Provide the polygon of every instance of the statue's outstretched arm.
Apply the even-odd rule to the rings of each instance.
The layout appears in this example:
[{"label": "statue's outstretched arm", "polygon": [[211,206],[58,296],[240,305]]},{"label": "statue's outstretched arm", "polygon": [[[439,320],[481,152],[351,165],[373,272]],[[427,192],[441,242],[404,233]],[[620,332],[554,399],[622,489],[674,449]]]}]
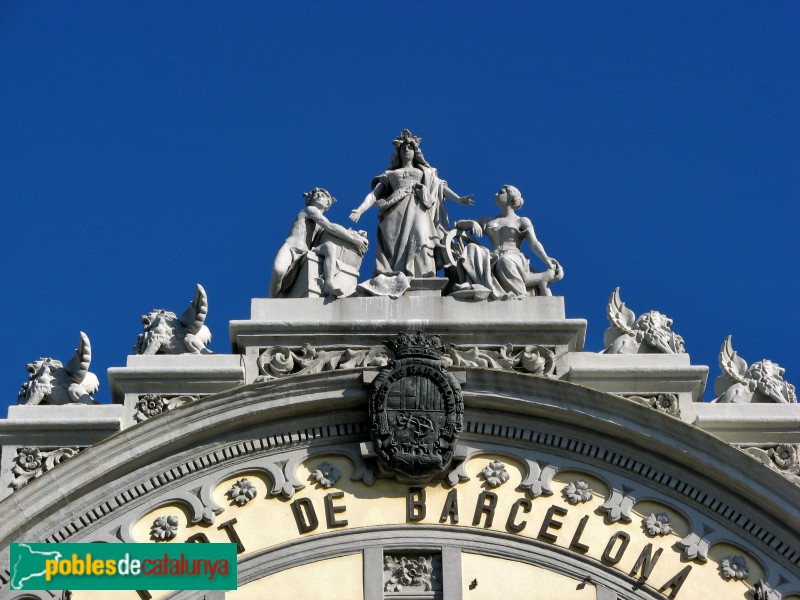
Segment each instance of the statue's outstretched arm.
[{"label": "statue's outstretched arm", "polygon": [[377,198],[384,190],[384,184],[379,182],[367,196],[363,202],[355,209],[351,212],[349,217],[352,221],[357,223],[361,215],[372,206],[373,206]]},{"label": "statue's outstretched arm", "polygon": [[473,201],[474,194],[470,194],[466,196],[460,196],[450,189],[446,185],[443,191],[445,199],[450,199],[455,201],[463,205],[468,206],[473,206],[475,202]]}]

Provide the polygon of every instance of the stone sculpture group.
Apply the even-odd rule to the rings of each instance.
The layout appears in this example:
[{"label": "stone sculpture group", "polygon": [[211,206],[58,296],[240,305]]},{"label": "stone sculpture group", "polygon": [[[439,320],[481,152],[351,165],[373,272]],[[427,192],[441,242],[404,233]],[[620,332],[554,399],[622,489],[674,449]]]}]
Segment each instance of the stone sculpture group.
[{"label": "stone sculpture group", "polygon": [[[373,205],[378,209],[376,260],[372,279],[359,283],[360,265],[369,245],[366,232],[332,223],[324,214],[336,200],[326,189],[317,187],[303,194],[307,206],[299,212],[275,258],[270,283],[271,298],[317,297],[335,299],[343,296],[366,295],[402,296],[413,284],[419,289],[439,290],[459,301],[499,301],[551,295],[549,285],[565,275],[559,262],[548,255],[535,233],[531,220],[517,214],[524,202],[521,192],[514,186],[502,185],[495,197],[499,215],[449,222],[445,199],[473,207],[473,195],[457,195],[422,155],[420,138],[405,129],[393,142],[394,150],[388,169],[373,179],[368,196],[349,216],[354,223]],[[28,364],[29,377],[19,392],[19,405],[95,403],[93,396],[99,388],[98,378],[90,372],[91,344],[83,331],[74,357],[66,365],[49,357]],[[210,354],[211,332],[205,324],[209,298],[199,283],[193,299],[181,315],[159,308],[140,317],[144,328],[134,347],[134,354]],[[730,336],[723,344],[718,358],[722,374],[715,382],[716,403],[797,403],[795,388],[784,379],[784,368],[766,359],[749,365],[734,352]],[[611,327],[606,331],[604,354],[685,354],[684,339],[672,330],[673,320],[655,310],[637,316],[621,301],[618,287],[612,294],[606,310]],[[278,347],[265,349],[257,358],[263,379],[344,368],[381,367],[393,358],[390,348],[380,345],[367,348],[317,350],[307,345],[300,350]],[[516,370],[545,377],[553,376],[554,355],[541,345],[522,348],[451,348],[442,358],[443,364]],[[522,248],[525,243],[546,267],[540,272],[533,270]],[[478,238],[487,235],[492,248],[481,245]],[[651,401],[669,400],[668,395],[661,395]]]},{"label": "stone sculpture group", "polygon": [[[536,237],[531,220],[516,214],[524,202],[518,189],[507,184],[496,194],[499,216],[456,222],[452,230],[444,201],[449,199],[465,206],[474,206],[473,195],[459,196],[425,159],[420,147],[422,139],[405,130],[393,141],[394,151],[388,169],[372,180],[371,190],[362,203],[350,213],[350,219],[357,223],[363,213],[374,206],[379,210],[374,280],[357,287],[358,269],[367,247],[367,235],[330,222],[322,214],[335,200],[325,189],[317,188],[305,194],[307,206],[298,216],[274,261],[270,290],[271,297],[293,297],[312,296],[335,297],[357,293],[399,295],[408,287],[407,279],[433,279],[442,270],[447,278],[445,293],[464,299],[495,300],[551,294],[547,284],[563,278],[563,270],[557,261],[549,257]],[[534,272],[520,247],[524,241],[547,268],[541,273]],[[486,233],[493,249],[482,246],[476,238]],[[349,266],[349,277],[341,276]]]}]

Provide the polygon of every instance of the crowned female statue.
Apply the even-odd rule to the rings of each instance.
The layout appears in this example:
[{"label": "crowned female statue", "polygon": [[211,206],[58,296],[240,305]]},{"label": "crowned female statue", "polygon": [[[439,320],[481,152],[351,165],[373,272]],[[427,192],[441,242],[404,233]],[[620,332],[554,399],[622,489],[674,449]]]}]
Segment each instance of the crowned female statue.
[{"label": "crowned female statue", "polygon": [[405,130],[393,142],[395,150],[388,169],[372,180],[372,190],[358,208],[351,212],[350,219],[357,223],[362,214],[375,204],[378,208],[378,226],[375,275],[388,275],[402,273],[412,277],[432,277],[436,275],[437,267],[436,253],[449,229],[449,223],[443,200],[450,199],[468,206],[473,204],[472,195],[462,197],[452,191],[444,180],[440,179],[436,170],[427,163],[420,149],[421,138],[413,136],[409,130]]}]

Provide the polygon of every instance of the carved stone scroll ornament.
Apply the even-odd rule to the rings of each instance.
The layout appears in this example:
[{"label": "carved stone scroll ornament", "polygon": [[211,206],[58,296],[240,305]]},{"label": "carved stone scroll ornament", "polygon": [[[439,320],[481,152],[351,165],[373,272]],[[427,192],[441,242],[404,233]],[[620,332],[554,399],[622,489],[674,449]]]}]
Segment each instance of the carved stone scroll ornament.
[{"label": "carved stone scroll ornament", "polygon": [[12,474],[16,476],[11,485],[14,490],[18,490],[62,462],[76,455],[80,449],[75,447],[66,447],[47,450],[34,447],[24,447],[17,450],[17,455],[13,460]]},{"label": "carved stone scroll ornament", "polygon": [[680,417],[680,406],[678,396],[673,393],[665,393],[661,394],[637,395],[623,395],[624,397],[650,407],[655,410],[659,411],[674,417]]},{"label": "carved stone scroll ornament", "polygon": [[156,309],[141,317],[141,321],[144,326],[144,332],[139,334],[137,342],[133,348],[136,354],[150,355],[161,354],[212,354],[207,346],[211,341],[211,332],[204,323],[208,312],[208,301],[205,289],[198,283],[195,295],[188,308],[178,317],[175,313],[161,309]]},{"label": "carved stone scroll ornament", "polygon": [[616,490],[612,490],[611,496],[606,500],[599,510],[606,512],[606,518],[609,523],[613,523],[621,520],[627,522],[631,522],[631,511],[636,501],[634,497],[622,493]]},{"label": "carved stone scroll ornament", "polygon": [[722,345],[719,356],[719,363],[723,374],[715,380],[714,390],[717,397],[713,402],[727,403],[797,403],[795,386],[785,381],[783,377],[785,369],[768,360],[762,360],[754,363],[748,368],[747,364],[733,349],[730,335]]},{"label": "carved stone scroll ornament", "polygon": [[[291,348],[283,346],[273,346],[262,351],[257,360],[260,375],[258,380],[263,381],[293,375],[315,373],[334,370],[385,366],[393,355],[390,349],[382,345],[358,348],[323,350],[306,344],[299,348]],[[515,348],[511,343],[494,348],[462,347],[450,346],[446,354],[440,358],[447,367],[471,367],[500,369],[548,377],[555,377],[555,356],[552,350],[544,346],[533,345]]]},{"label": "carved stone scroll ornament", "polygon": [[461,348],[451,347],[443,360],[451,366],[462,367],[481,367],[514,371],[547,377],[555,376],[555,356],[552,350],[544,346],[532,345],[516,350],[511,344],[507,344],[496,350],[476,347],[468,348]]},{"label": "carved stone scroll ornament", "polygon": [[800,485],[800,444],[774,444],[772,445],[736,445],[740,450],[752,457],[771,469],[777,472],[796,485]]},{"label": "carved stone scroll ornament", "polygon": [[134,420],[138,423],[183,405],[198,400],[197,396],[182,395],[176,396],[165,396],[158,394],[147,394],[140,396],[135,408]]},{"label": "carved stone scroll ornament", "polygon": [[84,332],[80,332],[80,342],[74,356],[64,366],[60,361],[49,358],[43,358],[27,365],[29,380],[22,385],[18,398],[18,404],[28,405],[49,404],[53,405],[74,404],[94,404],[95,400],[91,396],[99,390],[99,379],[89,371],[92,354],[89,338]]},{"label": "carved stone scroll ornament", "polygon": [[373,381],[368,404],[372,440],[379,464],[386,470],[408,480],[425,481],[446,469],[452,459],[459,433],[463,430],[464,405],[460,386],[455,376],[448,372],[441,358],[447,349],[438,336],[429,336],[419,331],[414,333],[399,333],[394,340],[386,342],[396,356],[379,373]]},{"label": "carved stone scroll ornament", "polygon": [[301,348],[294,350],[284,346],[273,346],[262,351],[257,360],[259,370],[261,374],[259,380],[263,381],[290,375],[316,373],[341,369],[351,369],[363,367],[381,367],[386,365],[389,361],[386,348],[382,346],[375,346],[364,348],[337,350],[318,350],[308,344],[304,344]]},{"label": "carved stone scroll ornament", "polygon": [[616,288],[610,298],[607,308],[607,314],[611,327],[607,329],[604,338],[605,347],[604,354],[633,354],[652,353],[681,354],[685,353],[684,341],[682,337],[671,330],[673,320],[656,311],[649,311],[636,318],[635,314],[621,301],[618,288]]}]

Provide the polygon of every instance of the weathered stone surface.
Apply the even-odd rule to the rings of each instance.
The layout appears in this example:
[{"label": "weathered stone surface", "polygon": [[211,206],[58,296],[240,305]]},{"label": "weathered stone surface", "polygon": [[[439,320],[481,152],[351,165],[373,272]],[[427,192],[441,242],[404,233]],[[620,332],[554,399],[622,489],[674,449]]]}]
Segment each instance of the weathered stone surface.
[{"label": "weathered stone surface", "polygon": [[161,309],[156,309],[141,317],[141,321],[144,326],[144,332],[139,334],[137,342],[134,346],[134,353],[143,355],[166,354],[208,354],[212,352],[206,347],[211,341],[211,332],[204,323],[208,312],[208,300],[206,292],[201,285],[197,284],[195,295],[188,308],[178,317],[172,312]]},{"label": "weathered stone surface", "polygon": [[637,318],[631,310],[626,308],[619,295],[619,288],[616,288],[610,298],[607,308],[607,314],[611,327],[605,332],[604,341],[606,346],[605,353],[610,354],[628,354],[651,353],[678,354],[685,353],[684,341],[682,337],[671,330],[673,320],[656,311],[648,311]]},{"label": "weathered stone surface", "polygon": [[278,251],[273,264],[270,288],[270,297],[339,297],[351,294],[355,289],[362,260],[368,246],[366,232],[347,229],[328,220],[323,214],[336,200],[327,190],[317,187],[303,194],[307,205],[297,216],[290,229],[289,235]]},{"label": "weathered stone surface", "polygon": [[713,402],[724,403],[778,403],[797,404],[795,386],[785,381],[783,377],[785,370],[777,364],[767,360],[757,361],[748,368],[747,364],[733,349],[730,335],[723,344],[719,356],[719,364],[723,374],[715,380],[714,390],[718,397]]},{"label": "weathered stone surface", "polygon": [[[481,218],[477,220],[462,220],[455,223],[455,229],[448,236],[445,243],[448,260],[457,273],[457,281],[453,292],[454,296],[478,300],[484,299],[503,300],[534,295],[548,296],[553,294],[548,287],[551,282],[562,280],[564,273],[562,267],[555,259],[550,258],[537,238],[530,219],[518,216],[515,211],[521,208],[524,202],[520,191],[513,186],[505,185],[496,193],[496,203],[501,212],[498,216]],[[533,252],[546,266],[546,270],[542,273],[531,270],[528,259],[521,251],[522,242],[527,242]],[[485,233],[493,246],[491,250],[479,244],[473,236],[481,237]]]},{"label": "weathered stone surface", "polygon": [[64,366],[60,361],[49,358],[43,358],[27,365],[30,379],[23,384],[18,397],[18,403],[28,405],[49,404],[54,405],[73,404],[91,404],[95,402],[92,396],[99,388],[99,379],[88,370],[91,363],[92,351],[89,339],[85,332],[80,332],[80,342],[74,356]]}]

